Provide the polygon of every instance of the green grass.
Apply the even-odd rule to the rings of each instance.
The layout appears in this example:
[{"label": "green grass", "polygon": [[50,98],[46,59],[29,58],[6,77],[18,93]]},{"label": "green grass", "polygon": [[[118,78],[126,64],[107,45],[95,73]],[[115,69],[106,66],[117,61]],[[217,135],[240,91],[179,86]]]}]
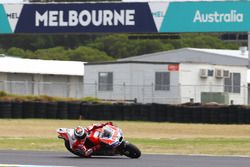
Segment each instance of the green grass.
[{"label": "green grass", "polygon": [[[187,139],[146,139],[130,138],[127,140],[136,145],[141,149],[143,153],[158,153],[181,154],[200,154],[223,155],[250,155],[250,138],[240,139],[229,139],[217,138],[213,139],[209,138]],[[54,151],[66,151],[62,140],[54,138],[18,138],[0,137],[0,148],[4,150],[8,149],[15,150],[33,150]]]},{"label": "green grass", "polygon": [[[114,124],[122,128],[126,139],[127,140],[136,145],[141,149],[143,153],[158,153],[181,154],[200,154],[223,155],[245,155],[250,156],[250,125],[220,125],[198,124],[188,124],[166,123],[146,122],[124,121],[114,121]],[[62,127],[74,128],[79,125],[86,126],[91,124],[106,121],[76,120],[57,120],[35,119],[0,119],[0,149],[5,150],[33,150],[56,151],[67,151],[64,147],[63,140],[57,139],[56,129]]]},{"label": "green grass", "polygon": [[186,154],[201,154],[222,155],[250,155],[250,138],[246,139],[234,139],[214,138],[198,138],[194,139],[149,139],[151,140],[145,139],[134,139],[130,140],[132,141],[144,150],[144,152],[155,153],[155,152],[160,153]]}]

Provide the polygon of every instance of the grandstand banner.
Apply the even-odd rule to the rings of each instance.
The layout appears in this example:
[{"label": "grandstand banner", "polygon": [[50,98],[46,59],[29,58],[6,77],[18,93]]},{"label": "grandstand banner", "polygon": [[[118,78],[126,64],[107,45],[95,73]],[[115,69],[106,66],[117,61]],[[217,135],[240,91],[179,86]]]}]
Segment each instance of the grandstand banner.
[{"label": "grandstand banner", "polygon": [[136,33],[168,33],[191,32],[250,32],[250,1],[211,1],[203,2],[148,2],[126,3],[62,3],[32,4],[0,4],[0,34],[25,33],[74,33],[97,32],[108,32],[113,33],[117,32]]}]

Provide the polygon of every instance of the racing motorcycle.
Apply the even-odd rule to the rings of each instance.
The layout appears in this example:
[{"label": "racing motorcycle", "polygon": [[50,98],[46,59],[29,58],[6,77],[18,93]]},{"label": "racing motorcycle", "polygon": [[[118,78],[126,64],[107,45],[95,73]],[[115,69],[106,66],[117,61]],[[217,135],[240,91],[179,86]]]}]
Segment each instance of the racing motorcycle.
[{"label": "racing motorcycle", "polygon": [[[121,129],[120,128],[113,125],[105,125],[104,127],[97,129],[93,136],[92,134],[90,139],[90,137],[88,137],[85,142],[86,147],[90,148],[94,146],[95,145],[94,143],[98,142],[102,145],[100,150],[93,153],[92,155],[107,156],[124,155],[131,158],[139,158],[141,155],[141,151],[134,145],[124,140],[123,134]],[[63,139],[64,141],[65,146],[69,152],[70,152],[80,157],[84,156],[78,152],[74,151],[70,148],[70,144],[71,140],[74,140],[74,129],[64,128],[60,128],[57,130],[58,136],[58,138]]]}]

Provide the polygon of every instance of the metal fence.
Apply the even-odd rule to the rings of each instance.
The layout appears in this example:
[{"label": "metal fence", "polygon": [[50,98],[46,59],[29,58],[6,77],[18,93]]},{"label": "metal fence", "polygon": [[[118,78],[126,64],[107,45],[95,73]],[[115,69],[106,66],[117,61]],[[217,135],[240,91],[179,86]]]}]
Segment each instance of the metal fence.
[{"label": "metal fence", "polygon": [[21,81],[0,81],[0,90],[7,92],[7,93],[25,95],[46,95],[51,96],[68,97],[72,97],[79,98],[83,97],[83,83],[79,82],[39,82]]},{"label": "metal fence", "polygon": [[183,103],[191,101],[196,102],[201,102],[201,96],[202,92],[211,92],[220,93],[228,96],[228,103],[241,104],[249,104],[249,88],[246,86],[240,86],[240,92],[225,92],[225,86],[223,85],[170,85],[167,90],[155,90],[156,86],[154,84],[148,85],[127,85],[125,84],[111,85],[111,89],[107,90],[101,90],[97,83],[92,83],[72,82],[39,82],[17,81],[0,81],[0,89],[8,93],[14,94],[29,95],[44,95],[66,97],[73,97],[77,98],[88,97],[94,97],[107,100],[126,101],[135,101],[143,103],[161,103],[176,104]]},{"label": "metal fence", "polygon": [[201,102],[202,99],[204,99],[204,96],[209,96],[209,93],[214,96],[214,102],[218,102],[224,96],[225,103],[228,104],[232,103],[237,104],[248,104],[248,90],[249,90],[247,86],[242,86],[235,92],[228,90],[228,88],[223,85],[180,85],[182,84],[176,85],[169,85],[168,88],[170,89],[157,90],[155,84],[147,85],[128,85],[124,84],[116,85],[112,85],[112,89],[104,91],[99,89],[98,83],[84,83],[84,97],[88,96],[95,97],[102,99],[114,100],[129,101],[135,101],[143,103],[159,103],[176,104],[190,102],[190,101],[195,102]]}]

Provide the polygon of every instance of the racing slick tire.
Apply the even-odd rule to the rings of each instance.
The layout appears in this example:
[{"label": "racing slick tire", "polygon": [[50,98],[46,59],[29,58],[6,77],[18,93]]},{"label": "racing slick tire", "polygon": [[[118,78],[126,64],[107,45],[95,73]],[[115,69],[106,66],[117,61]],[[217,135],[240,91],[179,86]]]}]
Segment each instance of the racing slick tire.
[{"label": "racing slick tire", "polygon": [[136,146],[132,144],[127,142],[123,142],[123,146],[124,145],[121,151],[122,154],[128,157],[133,158],[139,158],[141,156],[141,152]]}]

